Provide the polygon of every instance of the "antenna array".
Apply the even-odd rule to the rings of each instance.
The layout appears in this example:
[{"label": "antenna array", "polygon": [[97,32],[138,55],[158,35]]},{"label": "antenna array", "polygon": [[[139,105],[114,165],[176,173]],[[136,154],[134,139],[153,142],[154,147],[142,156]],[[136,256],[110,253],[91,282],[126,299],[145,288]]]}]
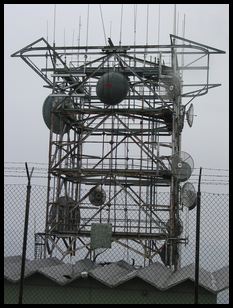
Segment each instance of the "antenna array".
[{"label": "antenna array", "polygon": [[[187,39],[176,35],[176,21],[174,17],[174,34],[170,36],[170,45],[148,45],[148,28],[146,38],[146,45],[122,45],[122,28],[123,5],[121,9],[120,42],[116,46],[110,37],[107,41],[101,5],[99,5],[105,41],[105,46],[88,46],[89,5],[88,4],[86,46],[80,46],[81,16],[79,20],[78,44],[70,46],[55,46],[56,5],[54,9],[54,39],[52,47],[46,39],[41,38],[13,54],[12,57],[19,57],[31,67],[45,82],[51,93],[44,101],[43,110],[44,120],[50,131],[49,143],[48,192],[45,231],[36,235],[44,244],[44,257],[59,253],[61,259],[85,250],[87,257],[96,260],[96,244],[91,243],[94,225],[102,236],[108,229],[108,242],[103,238],[98,242],[101,248],[109,249],[109,240],[111,236],[112,246],[125,247],[148,262],[153,262],[159,255],[157,247],[165,247],[167,252],[163,260],[166,265],[177,269],[180,263],[179,254],[180,245],[187,242],[181,217],[182,203],[187,202],[187,190],[183,195],[182,202],[180,196],[181,185],[190,178],[194,167],[193,159],[189,154],[181,151],[181,137],[186,115],[188,125],[192,127],[193,115],[192,104],[187,112],[184,108],[196,97],[206,94],[209,89],[220,85],[209,83],[209,54],[223,53],[222,51]],[[207,77],[205,83],[187,84],[181,79],[183,70],[203,70]],[[169,200],[159,200],[158,193],[165,188],[171,192]],[[136,42],[137,5],[134,5],[134,42]],[[46,65],[38,67],[35,63],[37,57],[45,59]],[[206,65],[196,66],[201,54],[202,60],[206,59]],[[190,63],[185,64],[186,55],[197,58]],[[147,10],[147,25],[149,18],[149,4]],[[183,99],[189,100],[187,104],[182,104]],[[158,23],[158,34],[161,27]]]}]

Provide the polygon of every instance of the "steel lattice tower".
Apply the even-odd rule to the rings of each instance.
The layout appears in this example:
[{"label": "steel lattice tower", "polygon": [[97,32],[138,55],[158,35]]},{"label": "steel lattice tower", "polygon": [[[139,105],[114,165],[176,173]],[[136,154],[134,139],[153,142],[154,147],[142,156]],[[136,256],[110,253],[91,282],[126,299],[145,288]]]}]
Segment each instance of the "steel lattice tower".
[{"label": "steel lattice tower", "polygon": [[[209,89],[220,85],[209,83],[209,54],[224,53],[220,50],[170,34],[170,45],[147,45],[115,46],[109,37],[108,46],[51,46],[43,37],[15,53],[11,56],[21,58],[44,80],[51,93],[44,105],[44,117],[50,130],[49,143],[48,188],[45,231],[36,234],[36,239],[44,248],[43,257],[52,256],[55,250],[60,254],[60,258],[64,259],[68,255],[78,255],[81,250],[86,250],[86,257],[95,258],[97,253],[91,246],[91,229],[94,224],[103,224],[111,226],[111,239],[114,245],[127,248],[150,262],[159,255],[167,266],[178,268],[180,256],[179,248],[182,243],[187,243],[187,239],[182,232],[184,227],[180,218],[180,213],[183,209],[180,199],[180,186],[190,177],[193,166],[184,174],[182,165],[185,161],[174,166],[177,157],[182,153],[181,144],[181,137],[188,106],[194,98],[207,93]],[[128,88],[127,95],[118,103],[110,104],[103,103],[97,95],[96,88],[103,75],[114,72],[121,74],[127,80]],[[185,84],[183,77],[184,70],[200,70],[206,74],[206,82],[199,84]],[[170,191],[170,198],[163,202],[158,198],[160,190],[165,188]],[[107,91],[113,86],[119,86],[116,93],[121,93],[120,83],[102,82]],[[194,66],[200,58],[206,61],[205,65]],[[184,57],[194,57],[188,63],[184,65]],[[39,58],[44,60],[44,64],[35,62]],[[184,99],[189,100],[186,104],[181,103]]]}]

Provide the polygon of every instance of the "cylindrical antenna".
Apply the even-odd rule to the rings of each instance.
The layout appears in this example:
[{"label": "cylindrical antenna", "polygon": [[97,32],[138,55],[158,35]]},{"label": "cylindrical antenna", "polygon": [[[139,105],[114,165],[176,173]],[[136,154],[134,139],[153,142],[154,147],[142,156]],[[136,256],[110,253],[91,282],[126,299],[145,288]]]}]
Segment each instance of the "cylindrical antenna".
[{"label": "cylindrical antenna", "polygon": [[173,23],[174,21],[173,28],[173,35],[176,35],[176,4],[174,4],[174,16],[173,19],[174,17]]},{"label": "cylindrical antenna", "polygon": [[81,16],[79,16],[79,27],[78,40],[78,46],[80,46],[80,42],[81,28]]},{"label": "cylindrical antenna", "polygon": [[[47,77],[47,73],[48,61],[48,49],[46,52],[45,64],[46,68],[45,76]],[[46,39],[48,43],[48,21],[47,19],[46,26]]]},{"label": "cylindrical antenna", "polygon": [[56,25],[56,4],[54,4],[54,25],[53,40],[53,44],[55,47],[55,39]]},{"label": "cylindrical antenna", "polygon": [[88,41],[89,25],[89,3],[87,6],[87,23],[86,30],[87,28],[86,33],[86,52],[85,56],[84,60],[85,58],[84,65],[84,73],[86,68],[87,52]]},{"label": "cylindrical antenna", "polygon": [[159,6],[158,9],[158,46],[160,42],[160,4],[157,6]]},{"label": "cylindrical antenna", "polygon": [[[183,39],[185,36],[185,15],[184,13],[183,26],[182,33]],[[183,68],[184,64],[184,48],[183,46],[182,51],[181,65]],[[183,69],[182,71],[182,80],[183,78]]]},{"label": "cylindrical antenna", "polygon": [[46,39],[48,43],[48,21],[47,19],[46,26]]},{"label": "cylindrical antenna", "polygon": [[183,26],[183,33],[182,34],[184,39],[185,35],[185,15],[184,13]]},{"label": "cylindrical antenna", "polygon": [[134,4],[134,45],[136,45],[136,32],[137,18],[137,4]]},{"label": "cylindrical antenna", "polygon": [[112,26],[112,21],[110,21],[110,33],[109,37],[111,38]]},{"label": "cylindrical antenna", "polygon": [[89,6],[90,6],[88,3],[87,8],[87,27],[86,42],[86,47],[88,44],[88,36],[89,30],[88,32],[89,26]]},{"label": "cylindrical antenna", "polygon": [[[75,29],[73,30],[72,39],[72,47],[74,47],[74,37]],[[73,55],[73,54],[71,56],[71,61],[72,63]],[[72,52],[73,53],[73,49]]]},{"label": "cylindrical antenna", "polygon": [[146,45],[148,45],[148,33],[149,19],[149,4],[147,4],[147,16],[146,31]]},{"label": "cylindrical antenna", "polygon": [[[78,47],[80,47],[80,43],[81,31],[81,16],[79,16],[79,24],[78,39]],[[78,49],[77,58],[77,63],[78,61],[77,65],[79,65],[79,51]]]},{"label": "cylindrical antenna", "polygon": [[74,39],[75,29],[73,29],[72,40],[72,48],[74,45]]},{"label": "cylindrical antenna", "polygon": [[101,16],[102,23],[104,35],[105,40],[105,44],[107,45],[107,41],[106,36],[104,24],[102,12],[101,4],[99,4],[99,5]]},{"label": "cylindrical antenna", "polygon": [[65,64],[66,62],[66,50],[65,45],[66,45],[65,32],[65,27],[64,29],[64,45],[65,59]]},{"label": "cylindrical antenna", "polygon": [[121,47],[122,33],[122,27],[123,13],[123,3],[121,6],[121,14],[120,29],[120,37],[119,44]]},{"label": "cylindrical antenna", "polygon": [[179,11],[177,14],[177,22],[176,31],[178,37],[179,34]]}]

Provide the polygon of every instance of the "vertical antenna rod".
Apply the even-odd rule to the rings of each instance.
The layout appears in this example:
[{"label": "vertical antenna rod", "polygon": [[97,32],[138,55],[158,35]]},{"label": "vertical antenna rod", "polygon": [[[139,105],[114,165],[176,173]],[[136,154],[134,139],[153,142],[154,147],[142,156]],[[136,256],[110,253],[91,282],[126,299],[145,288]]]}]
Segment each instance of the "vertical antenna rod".
[{"label": "vertical antenna rod", "polygon": [[[185,36],[185,15],[184,13],[183,26],[182,33],[183,39]],[[181,65],[183,68],[184,64],[184,48],[183,46],[182,51]],[[183,79],[183,69],[182,71],[182,81]]]},{"label": "vertical antenna rod", "polygon": [[147,17],[146,32],[146,45],[148,45],[148,32],[149,18],[149,4],[147,4]]},{"label": "vertical antenna rod", "polygon": [[79,16],[79,26],[78,39],[78,46],[80,46],[80,39],[81,25],[81,16]]},{"label": "vertical antenna rod", "polygon": [[56,23],[56,4],[54,4],[54,25],[53,40],[53,44],[55,47],[55,37]]},{"label": "vertical antenna rod", "polygon": [[46,39],[48,43],[48,21],[47,19],[46,26]]},{"label": "vertical antenna rod", "polygon": [[64,29],[64,45],[65,59],[65,64],[66,62],[66,47],[65,49],[66,44],[65,31],[65,27]]},{"label": "vertical antenna rod", "polygon": [[137,20],[137,4],[134,4],[134,45],[136,45],[136,26],[137,22],[136,24]]},{"label": "vertical antenna rod", "polygon": [[177,14],[177,22],[176,31],[178,37],[179,34],[179,11]]},{"label": "vertical antenna rod", "polygon": [[174,15],[173,19],[174,17],[173,24],[174,22],[173,27],[173,34],[176,35],[176,4],[174,4]]},{"label": "vertical antenna rod", "polygon": [[105,44],[107,45],[107,41],[106,36],[104,24],[102,13],[101,3],[100,5],[99,3],[99,5],[101,16],[102,23],[104,35],[105,40]]},{"label": "vertical antenna rod", "polygon": [[[45,64],[46,68],[46,73],[45,74],[47,78],[47,74],[48,60],[48,49],[46,52]],[[46,39],[48,43],[48,21],[47,19],[46,26]]]},{"label": "vertical antenna rod", "polygon": [[159,3],[158,14],[158,44],[159,46],[160,38],[160,5]]},{"label": "vertical antenna rod", "polygon": [[184,13],[183,26],[183,33],[182,34],[184,39],[185,35],[185,15]]},{"label": "vertical antenna rod", "polygon": [[111,38],[112,25],[112,21],[110,21],[110,33],[109,37]]},{"label": "vertical antenna rod", "polygon": [[[74,47],[74,39],[75,29],[73,30],[72,39],[72,47]],[[71,61],[72,63],[73,57],[73,51],[72,49]]]},{"label": "vertical antenna rod", "polygon": [[[55,32],[56,28],[56,3],[54,6],[54,27],[53,31],[54,29],[53,34],[53,46],[54,48],[53,53],[54,69],[56,69],[56,63],[55,48],[55,34],[56,30]],[[53,94],[55,90],[55,77],[53,77]]]},{"label": "vertical antenna rod", "polygon": [[[79,25],[78,40],[78,47],[80,47],[80,42],[81,28],[81,16],[79,16]],[[77,53],[77,63],[78,61],[77,66],[79,66],[79,50]]]},{"label": "vertical antenna rod", "polygon": [[122,26],[123,12],[123,3],[121,6],[121,14],[120,29],[120,36],[119,45],[121,46],[122,32]]},{"label": "vertical antenna rod", "polygon": [[89,26],[89,6],[90,6],[88,3],[87,12],[87,28],[86,43],[86,47],[88,44],[88,36],[89,30],[88,32]]},{"label": "vertical antenna rod", "polygon": [[84,62],[84,73],[86,69],[86,67],[87,53],[88,47],[87,49],[88,44],[88,40],[89,26],[89,5],[88,3],[87,10],[87,23],[86,30],[87,28],[86,33],[86,52],[84,58],[85,59]]}]

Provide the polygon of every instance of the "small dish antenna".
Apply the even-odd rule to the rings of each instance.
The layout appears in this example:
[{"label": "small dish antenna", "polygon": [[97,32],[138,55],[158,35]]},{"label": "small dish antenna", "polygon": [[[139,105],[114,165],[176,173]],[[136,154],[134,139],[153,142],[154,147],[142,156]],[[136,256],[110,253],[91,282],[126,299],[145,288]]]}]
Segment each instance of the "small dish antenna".
[{"label": "small dish antenna", "polygon": [[177,75],[170,75],[170,76],[164,79],[163,82],[167,91],[167,95],[172,99],[174,99],[174,97],[176,97],[180,95],[181,91],[180,77]]},{"label": "small dish antenna", "polygon": [[96,206],[100,206],[103,205],[106,199],[106,192],[100,187],[95,187],[90,190],[89,199],[90,203]]},{"label": "small dish antenna", "polygon": [[189,179],[193,171],[194,166],[194,162],[192,158],[188,153],[184,152],[180,152],[175,154],[172,156],[172,173],[177,179],[181,181],[185,181]]},{"label": "small dish antenna", "polygon": [[[71,98],[69,97],[65,98],[61,96],[62,97],[55,97],[51,95],[49,95],[44,102],[42,110],[42,113],[44,121],[47,127],[50,129],[52,128],[53,133],[57,134],[61,134],[65,125],[75,119],[75,116],[72,114],[68,114],[67,111],[65,116],[66,120],[65,122],[64,119],[60,119],[60,116],[56,114],[51,118],[51,114],[54,108],[55,108],[60,104],[62,104],[62,109],[64,112],[65,108],[72,109],[73,109],[73,102]],[[65,129],[65,133],[66,133],[70,130],[70,125],[66,125]],[[53,119],[53,124],[52,122]]]},{"label": "small dish antenna", "polygon": [[192,127],[193,123],[194,113],[194,108],[192,103],[186,113],[186,119],[189,126]]},{"label": "small dish antenna", "polygon": [[195,188],[193,184],[189,182],[186,182],[183,186],[181,190],[181,201],[182,205],[186,207],[190,210],[194,209],[196,206],[197,200],[197,196]]}]

